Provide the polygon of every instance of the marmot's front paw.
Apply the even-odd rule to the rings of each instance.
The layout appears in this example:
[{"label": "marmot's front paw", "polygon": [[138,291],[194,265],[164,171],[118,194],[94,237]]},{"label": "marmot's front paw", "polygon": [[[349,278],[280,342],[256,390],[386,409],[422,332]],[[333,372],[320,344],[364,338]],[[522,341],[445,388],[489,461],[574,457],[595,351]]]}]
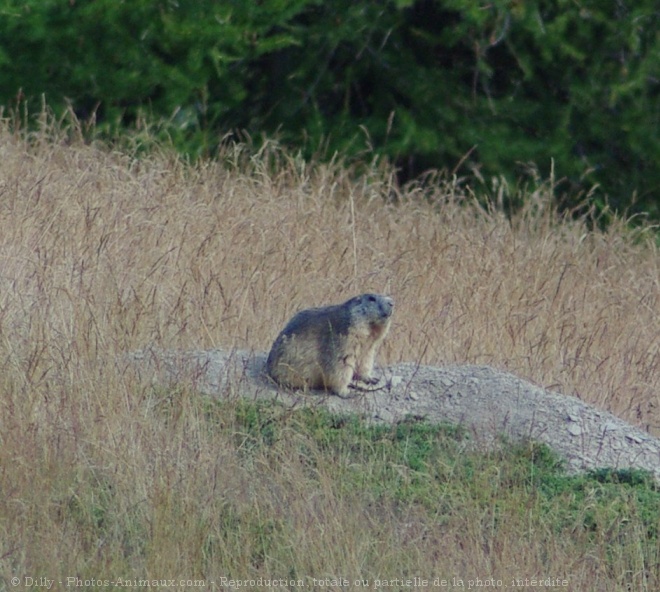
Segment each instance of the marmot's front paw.
[{"label": "marmot's front paw", "polygon": [[380,382],[380,378],[374,377],[369,376],[365,377],[355,374],[353,377],[353,383],[361,382],[368,385],[374,385]]}]

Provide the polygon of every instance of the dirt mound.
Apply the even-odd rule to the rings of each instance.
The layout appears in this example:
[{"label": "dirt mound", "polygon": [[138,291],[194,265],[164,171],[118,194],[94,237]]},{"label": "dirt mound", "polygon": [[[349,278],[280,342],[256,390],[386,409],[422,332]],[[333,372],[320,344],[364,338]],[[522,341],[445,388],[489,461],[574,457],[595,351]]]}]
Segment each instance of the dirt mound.
[{"label": "dirt mound", "polygon": [[576,398],[548,391],[507,373],[485,366],[456,366],[441,368],[404,363],[385,368],[380,371],[381,382],[371,391],[355,391],[354,397],[344,399],[318,391],[306,393],[280,389],[264,374],[266,354],[241,351],[170,351],[147,349],[130,354],[127,359],[130,366],[138,372],[141,378],[161,385],[186,384],[203,393],[215,396],[275,400],[290,406],[322,405],[332,411],[357,413],[370,420],[391,423],[411,418],[433,422],[446,422],[463,425],[477,444],[490,445],[495,442],[530,440],[545,443],[565,460],[569,471],[574,472],[600,468],[649,470],[660,482],[660,440],[612,415],[584,403]]}]

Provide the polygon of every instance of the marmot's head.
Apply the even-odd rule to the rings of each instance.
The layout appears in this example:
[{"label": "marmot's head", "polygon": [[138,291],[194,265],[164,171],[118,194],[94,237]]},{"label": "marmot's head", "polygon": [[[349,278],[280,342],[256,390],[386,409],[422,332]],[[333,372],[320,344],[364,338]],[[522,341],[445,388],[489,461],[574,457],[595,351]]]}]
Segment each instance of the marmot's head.
[{"label": "marmot's head", "polygon": [[387,296],[371,293],[367,293],[355,297],[346,302],[344,306],[350,307],[351,313],[351,317],[357,322],[367,322],[372,325],[388,325],[393,311],[394,303],[393,299]]}]

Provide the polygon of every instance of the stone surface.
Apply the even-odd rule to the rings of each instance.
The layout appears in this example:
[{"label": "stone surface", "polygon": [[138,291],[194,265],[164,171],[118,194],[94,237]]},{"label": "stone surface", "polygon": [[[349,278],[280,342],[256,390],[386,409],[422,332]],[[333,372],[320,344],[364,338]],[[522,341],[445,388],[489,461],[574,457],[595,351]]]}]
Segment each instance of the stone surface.
[{"label": "stone surface", "polygon": [[497,442],[530,440],[545,443],[565,460],[569,471],[576,472],[600,468],[626,469],[635,468],[649,470],[660,482],[660,440],[606,412],[595,408],[575,398],[546,390],[507,373],[485,366],[454,366],[441,368],[405,363],[381,369],[379,384],[362,390],[354,390],[355,397],[343,398],[320,391],[303,392],[280,388],[265,373],[265,354],[256,352],[215,350],[201,351],[174,351],[146,349],[128,355],[123,362],[143,379],[162,386],[186,384],[204,394],[226,398],[271,399],[289,406],[321,405],[333,412],[356,413],[371,421],[393,423],[409,418],[464,425],[477,445],[490,446]]}]

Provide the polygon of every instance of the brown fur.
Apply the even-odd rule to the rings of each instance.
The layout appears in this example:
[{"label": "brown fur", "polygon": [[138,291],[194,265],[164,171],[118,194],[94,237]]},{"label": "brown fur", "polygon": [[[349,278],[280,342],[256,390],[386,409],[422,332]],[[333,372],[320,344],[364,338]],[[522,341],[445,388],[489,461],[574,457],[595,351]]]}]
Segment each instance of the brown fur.
[{"label": "brown fur", "polygon": [[386,296],[374,294],[364,294],[349,300],[342,304],[303,310],[294,316],[275,340],[267,360],[267,373],[279,384],[296,388],[322,388],[344,396],[348,394],[348,387],[353,379],[371,383],[375,382],[371,376],[377,350],[388,331],[394,304],[392,299]]}]

